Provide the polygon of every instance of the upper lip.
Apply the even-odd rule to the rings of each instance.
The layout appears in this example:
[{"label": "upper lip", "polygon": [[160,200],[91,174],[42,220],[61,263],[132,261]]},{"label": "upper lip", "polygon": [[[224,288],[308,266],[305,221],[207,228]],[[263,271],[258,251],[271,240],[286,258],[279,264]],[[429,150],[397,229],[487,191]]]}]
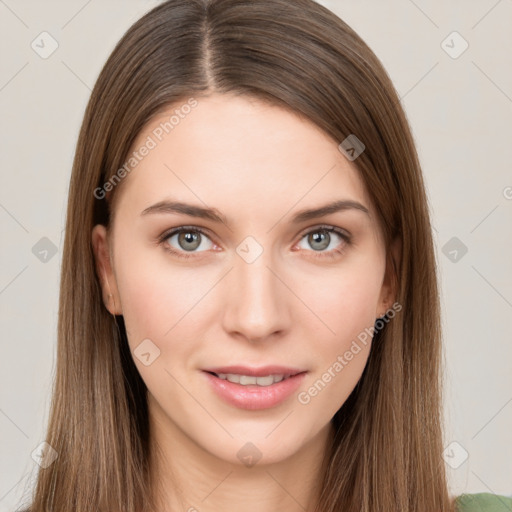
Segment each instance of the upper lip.
[{"label": "upper lip", "polygon": [[241,365],[230,365],[232,366],[218,367],[213,367],[202,370],[204,371],[219,374],[234,374],[258,377],[277,374],[290,375],[290,376],[305,372],[306,370],[296,368],[277,365],[271,365],[260,367],[249,367]]}]

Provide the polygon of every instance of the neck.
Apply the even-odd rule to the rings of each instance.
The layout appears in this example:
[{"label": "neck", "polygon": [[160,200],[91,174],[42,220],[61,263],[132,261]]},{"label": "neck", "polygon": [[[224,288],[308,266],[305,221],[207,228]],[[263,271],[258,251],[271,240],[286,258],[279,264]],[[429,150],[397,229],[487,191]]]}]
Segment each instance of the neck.
[{"label": "neck", "polygon": [[331,422],[308,443],[285,459],[266,464],[257,463],[251,467],[220,459],[201,447],[175,424],[157,407],[150,407],[151,457],[151,479],[156,497],[157,510],[164,512],[217,512],[221,510],[225,512],[269,512],[277,510],[284,512],[302,512],[315,509],[319,498],[324,456],[332,440],[333,432]]}]

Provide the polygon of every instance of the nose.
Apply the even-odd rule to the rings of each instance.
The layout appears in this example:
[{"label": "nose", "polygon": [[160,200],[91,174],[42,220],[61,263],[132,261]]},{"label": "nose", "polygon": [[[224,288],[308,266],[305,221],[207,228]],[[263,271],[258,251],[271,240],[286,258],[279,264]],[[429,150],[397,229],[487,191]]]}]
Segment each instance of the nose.
[{"label": "nose", "polygon": [[289,329],[290,316],[289,305],[292,294],[283,282],[286,282],[286,277],[281,275],[275,263],[270,256],[270,251],[264,251],[258,258],[250,263],[235,254],[234,267],[225,281],[225,308],[223,314],[223,326],[226,332],[232,336],[236,336],[252,341],[261,341],[281,335]]}]

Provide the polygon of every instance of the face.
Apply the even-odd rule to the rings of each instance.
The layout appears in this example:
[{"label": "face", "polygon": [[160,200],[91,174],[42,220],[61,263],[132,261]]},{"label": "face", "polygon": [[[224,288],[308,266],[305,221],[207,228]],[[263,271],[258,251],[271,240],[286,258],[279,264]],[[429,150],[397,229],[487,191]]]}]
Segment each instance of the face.
[{"label": "face", "polygon": [[[371,347],[371,337],[361,343],[362,335],[392,303],[387,277],[385,248],[377,217],[354,164],[346,159],[335,142],[313,124],[281,108],[244,97],[215,95],[198,99],[195,108],[186,110],[172,130],[162,135],[161,123],[167,121],[179,105],[154,118],[137,137],[133,150],[138,150],[151,139],[156,143],[122,181],[109,238],[103,226],[95,226],[92,238],[105,301],[110,313],[123,314],[133,359],[148,388],[151,419],[169,436],[178,435],[209,456],[242,465],[244,455],[258,454],[261,464],[284,460],[327,431],[333,416],[347,398],[362,374]],[[341,209],[305,214],[338,201]]]}]

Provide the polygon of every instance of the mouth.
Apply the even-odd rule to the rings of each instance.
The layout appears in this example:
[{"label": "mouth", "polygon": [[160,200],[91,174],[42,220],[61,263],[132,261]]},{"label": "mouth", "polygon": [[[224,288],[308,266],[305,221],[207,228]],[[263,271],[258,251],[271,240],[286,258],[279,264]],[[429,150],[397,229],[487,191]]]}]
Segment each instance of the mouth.
[{"label": "mouth", "polygon": [[250,385],[255,385],[265,387],[278,383],[291,377],[298,374],[271,374],[260,376],[248,375],[232,373],[224,373],[206,372],[222,380],[227,380],[227,381],[245,386]]},{"label": "mouth", "polygon": [[201,371],[207,378],[212,390],[224,401],[231,405],[241,409],[256,410],[272,408],[284,402],[302,383],[307,371],[298,369],[273,366],[262,368],[250,368],[237,366],[209,369]]}]

